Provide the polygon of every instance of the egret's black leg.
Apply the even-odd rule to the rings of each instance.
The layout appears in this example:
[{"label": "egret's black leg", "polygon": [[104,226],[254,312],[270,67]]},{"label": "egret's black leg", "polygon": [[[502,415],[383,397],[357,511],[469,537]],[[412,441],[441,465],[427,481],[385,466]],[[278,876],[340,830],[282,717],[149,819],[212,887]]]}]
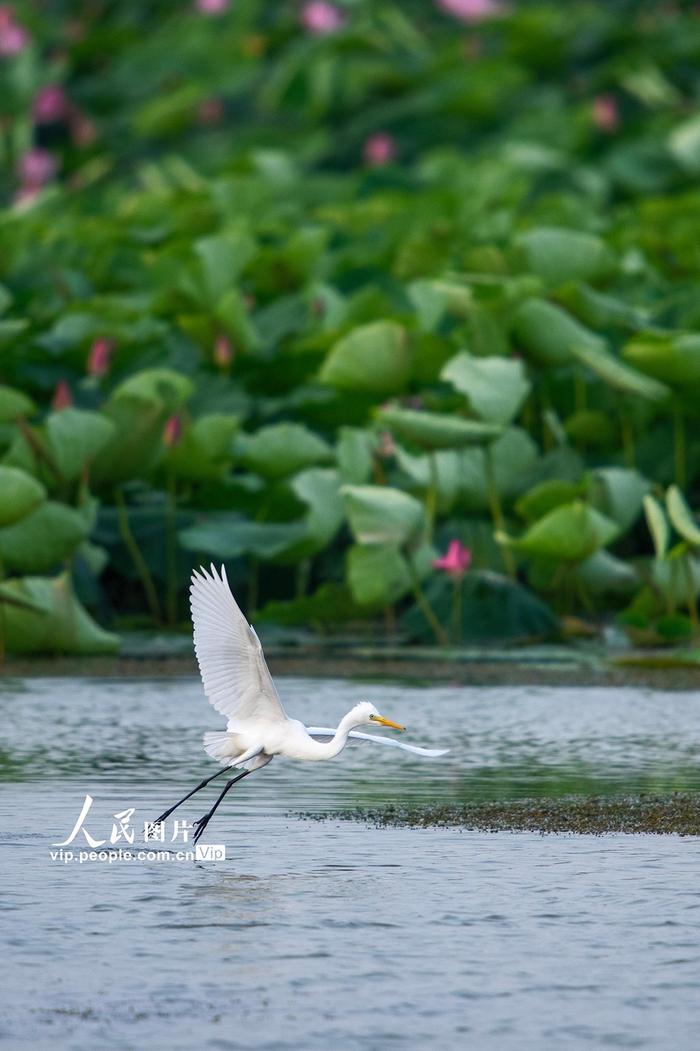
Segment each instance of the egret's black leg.
[{"label": "egret's black leg", "polygon": [[175,804],[163,813],[153,824],[158,824],[164,822],[170,814],[193,795],[207,785],[216,778],[229,771],[231,767],[224,767],[204,780]]},{"label": "egret's black leg", "polygon": [[201,818],[193,823],[195,831],[193,841],[196,844],[200,838],[209,822],[226,795],[233,785],[254,771],[246,770],[227,782],[221,792],[211,809]]}]

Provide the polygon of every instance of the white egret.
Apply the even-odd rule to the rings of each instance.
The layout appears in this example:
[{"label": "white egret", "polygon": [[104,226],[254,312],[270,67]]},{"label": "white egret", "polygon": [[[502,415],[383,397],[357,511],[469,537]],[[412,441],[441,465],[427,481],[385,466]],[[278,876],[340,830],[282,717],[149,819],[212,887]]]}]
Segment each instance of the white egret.
[{"label": "white egret", "polygon": [[376,735],[358,732],[356,727],[364,725],[384,726],[397,730],[405,728],[380,714],[373,704],[365,701],[354,706],[343,718],[337,728],[309,727],[286,714],[267,666],[259,638],[240,610],[229,587],[223,565],[219,575],[212,564],[210,571],[193,571],[190,595],[195,651],[206,696],[215,709],[228,718],[226,731],[205,733],[203,738],[205,751],[224,767],[203,781],[156,820],[161,823],[179,806],[215,778],[232,768],[242,771],[227,782],[211,809],[195,824],[194,843],[198,841],[224,797],[234,784],[249,774],[267,765],[277,755],[304,761],[316,761],[334,758],[343,750],[350,737],[399,748],[419,756],[437,758],[449,751],[423,748]]}]

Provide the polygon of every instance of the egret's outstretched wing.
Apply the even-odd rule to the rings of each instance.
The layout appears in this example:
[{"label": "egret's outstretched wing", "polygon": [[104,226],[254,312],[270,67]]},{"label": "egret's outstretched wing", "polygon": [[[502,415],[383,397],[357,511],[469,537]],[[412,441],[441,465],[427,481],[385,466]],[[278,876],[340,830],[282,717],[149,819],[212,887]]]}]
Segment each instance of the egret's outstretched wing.
[{"label": "egret's outstretched wing", "polygon": [[[350,730],[349,737],[369,741],[404,750],[414,754],[428,758],[438,758],[448,753],[449,749],[430,749],[408,744],[396,739],[370,734],[354,730]],[[316,727],[307,727],[307,733],[313,737],[333,736],[337,730],[332,728]]]},{"label": "egret's outstretched wing", "polygon": [[266,664],[260,641],[240,610],[230,590],[223,565],[219,575],[212,564],[210,572],[203,569],[193,572],[190,590],[190,601],[194,632],[194,646],[206,696],[216,710],[228,717],[230,730],[243,729],[246,720],[253,718],[280,720],[287,718]]}]

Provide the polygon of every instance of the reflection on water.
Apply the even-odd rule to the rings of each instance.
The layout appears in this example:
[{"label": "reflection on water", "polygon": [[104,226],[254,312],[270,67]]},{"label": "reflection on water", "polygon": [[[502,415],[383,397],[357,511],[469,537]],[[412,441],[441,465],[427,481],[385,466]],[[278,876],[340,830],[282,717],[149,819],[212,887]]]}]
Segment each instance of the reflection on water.
[{"label": "reflection on water", "polygon": [[[694,1047],[700,1015],[696,991],[700,972],[697,840],[613,836],[600,838],[478,834],[440,829],[376,829],[344,823],[301,822],[293,812],[402,801],[479,799],[700,787],[700,698],[692,694],[612,690],[413,688],[399,685],[283,680],[280,691],[290,714],[331,726],[359,699],[372,699],[384,713],[409,725],[409,741],[453,748],[448,757],[430,762],[356,742],[332,763],[274,763],[233,790],[205,838],[228,847],[226,863],[154,862],[62,865],[49,861],[49,844],[67,837],[87,791],[96,799],[89,819],[95,834],[107,834],[116,811],[135,806],[138,819],[152,817],[214,768],[201,749],[201,732],[221,724],[193,680],[155,682],[7,680],[0,686],[0,831],[3,865],[0,953],[14,964],[4,982],[0,1032],[10,1047],[295,1048],[475,1047],[488,1049],[617,1046],[679,1049]],[[192,821],[205,804],[194,799],[182,811]]]}]

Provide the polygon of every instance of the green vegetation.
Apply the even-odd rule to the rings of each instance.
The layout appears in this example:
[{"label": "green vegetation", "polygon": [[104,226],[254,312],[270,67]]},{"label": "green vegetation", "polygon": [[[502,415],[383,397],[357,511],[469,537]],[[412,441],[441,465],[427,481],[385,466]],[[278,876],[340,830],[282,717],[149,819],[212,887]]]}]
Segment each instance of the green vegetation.
[{"label": "green vegetation", "polygon": [[42,14],[18,4],[0,26],[0,95],[3,106],[0,233],[0,639],[12,651],[104,652],[117,647],[120,627],[183,623],[190,567],[201,561],[225,561],[236,595],[259,620],[326,630],[362,625],[422,642],[553,638],[576,616],[595,622],[615,617],[638,644],[677,643],[698,636],[700,461],[700,250],[700,18],[690,6],[635,2],[513,2],[478,16],[479,4],[350,0],[318,23],[318,5],[210,2],[137,4],[129,0],[72,11],[61,3]]},{"label": "green vegetation", "polygon": [[356,809],[327,814],[304,814],[306,818],[352,820],[372,823],[377,827],[435,827],[485,831],[523,831],[543,833],[598,834],[672,834],[697,836],[700,832],[700,804],[697,793],[676,792],[665,796],[650,794],[604,797],[565,796],[552,799],[543,798],[473,802],[457,804],[437,804],[398,806],[392,805],[377,809]]}]

